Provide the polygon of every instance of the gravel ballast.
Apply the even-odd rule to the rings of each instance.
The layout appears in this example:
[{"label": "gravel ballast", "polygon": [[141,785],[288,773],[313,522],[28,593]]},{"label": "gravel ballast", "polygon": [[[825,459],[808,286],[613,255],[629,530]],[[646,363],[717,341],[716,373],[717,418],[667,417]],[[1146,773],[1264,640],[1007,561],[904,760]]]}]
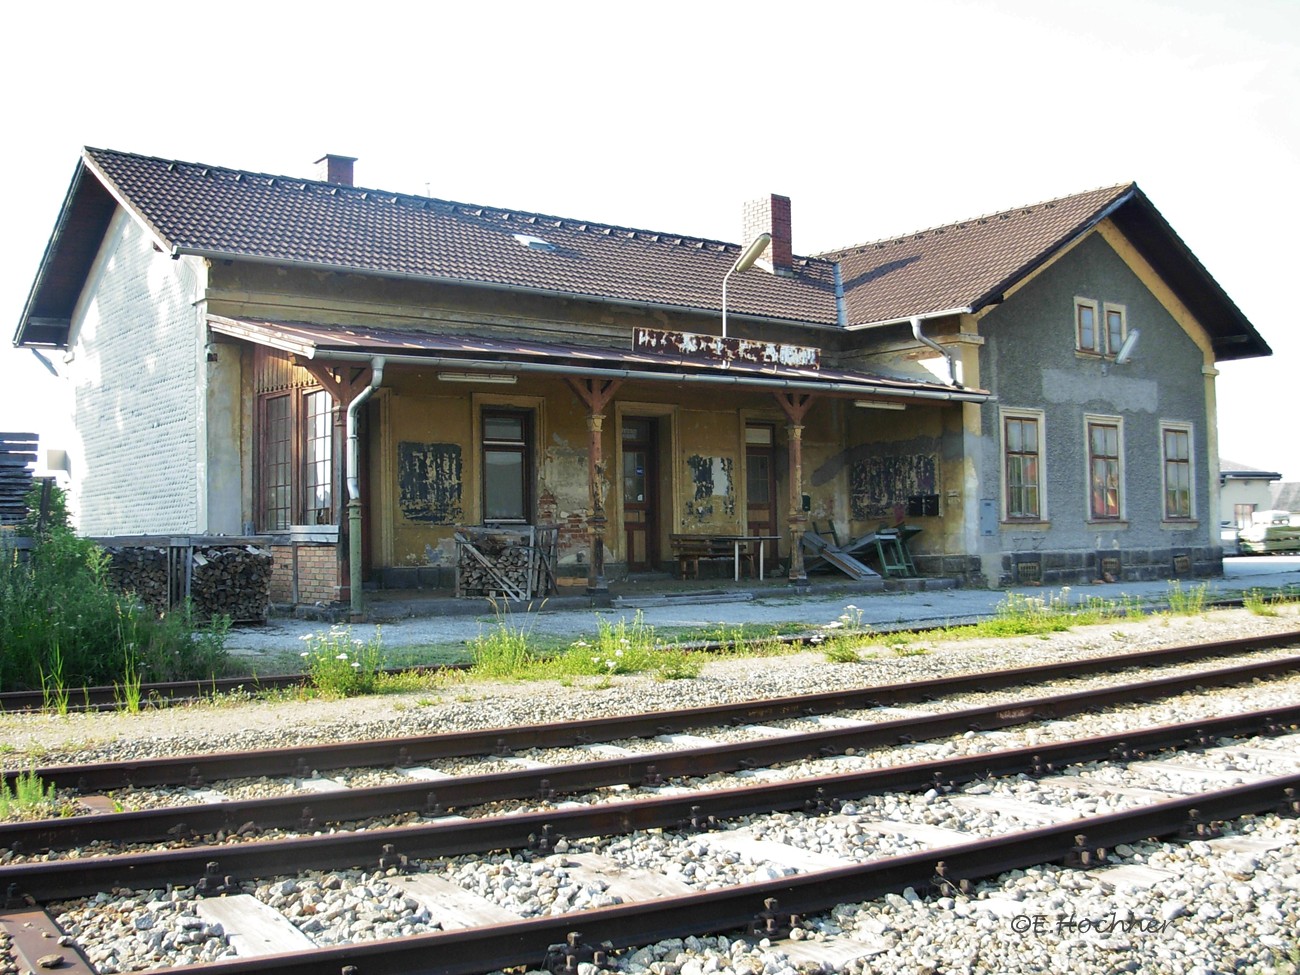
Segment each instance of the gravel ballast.
[{"label": "gravel ballast", "polygon": [[[1152,885],[1128,875],[1045,866],[992,878],[965,897],[922,897],[909,890],[805,920],[791,940],[766,944],[720,936],[674,940],[622,953],[616,964],[631,975],[785,975],[810,968],[806,952],[819,943],[836,945],[834,969],[850,973],[1140,972],[1149,973],[1288,972],[1300,916],[1300,832],[1295,821],[1267,815],[1243,819],[1228,832],[1239,843],[1137,843],[1114,852],[1113,865],[1144,868],[1163,879]],[[420,734],[694,706],[938,677],[1295,629],[1300,621],[1292,608],[1276,619],[1239,611],[1117,622],[1044,637],[924,644],[926,653],[901,656],[880,647],[859,663],[830,663],[817,653],[710,663],[696,679],[666,682],[636,675],[570,685],[457,684],[442,690],[355,700],[236,701],[131,714],[0,715],[5,768]],[[986,836],[1027,825],[986,802],[1094,815],[1131,805],[1123,790],[1192,788],[1189,783],[1138,772],[1086,766],[1036,781],[1018,777],[972,784],[949,795],[868,797],[822,819],[787,814],[727,825],[812,851],[860,861],[919,849],[915,837],[870,826],[892,817]],[[705,889],[727,883],[775,879],[793,868],[728,852],[696,837],[666,832],[581,841],[549,855],[449,859],[420,865],[524,916],[556,914],[614,903],[609,889],[573,878],[566,857],[586,850]],[[192,889],[122,892],[58,906],[59,922],[90,949],[91,959],[104,974],[229,958],[226,932],[203,918]],[[437,931],[429,910],[387,873],[357,870],[274,879],[245,887],[321,945]],[[914,747],[911,761],[1115,730],[1300,700],[1300,680],[1282,680],[1148,706],[1127,716],[1107,713],[1035,729],[969,735]],[[1248,774],[1284,774],[1259,748],[1296,749],[1294,739],[1249,741],[1247,751],[1219,750],[1216,767]],[[871,751],[827,762],[822,772],[871,767],[903,756]]]}]

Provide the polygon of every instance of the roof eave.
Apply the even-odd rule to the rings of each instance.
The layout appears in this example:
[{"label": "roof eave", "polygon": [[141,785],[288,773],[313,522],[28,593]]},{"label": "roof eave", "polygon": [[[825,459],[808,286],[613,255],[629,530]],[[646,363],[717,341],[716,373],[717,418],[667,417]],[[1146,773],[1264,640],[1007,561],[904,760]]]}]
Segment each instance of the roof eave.
[{"label": "roof eave", "polygon": [[1273,351],[1250,321],[1141,190],[1134,185],[1128,208],[1119,209],[1114,213],[1115,224],[1209,332],[1216,360],[1221,361],[1270,356]]},{"label": "roof eave", "polygon": [[83,159],[77,164],[60,208],[58,217],[46,245],[12,340],[12,345],[52,348],[65,347],[71,317],[34,314],[44,298],[48,297],[46,289],[52,286],[50,280],[61,261],[66,230],[75,213],[83,203],[85,180],[87,170]]},{"label": "roof eave", "polygon": [[[595,294],[429,275],[395,271],[384,271],[361,267],[320,262],[289,260],[273,256],[221,251],[176,243],[170,247],[171,257],[192,256],[217,261],[243,262],[275,266],[289,266],[309,270],[475,288],[542,297],[589,302],[680,314],[693,312],[708,315],[721,315],[720,309],[610,297]],[[843,328],[837,324],[800,319],[758,315],[729,309],[728,318],[741,319],[760,324],[802,327],[840,332]]]},{"label": "roof eave", "polygon": [[880,398],[913,402],[986,402],[994,397],[986,391],[917,383],[894,385],[885,380],[854,382],[787,377],[727,370],[725,364],[714,368],[704,367],[689,372],[678,367],[666,372],[647,367],[633,368],[587,365],[570,361],[545,361],[450,354],[443,350],[419,352],[397,350],[382,344],[344,348],[322,345],[308,337],[298,337],[222,316],[207,315],[209,327],[217,333],[322,362],[368,363],[377,356],[390,363],[502,373],[553,374],[653,382],[705,384],[817,393],[841,397]]}]

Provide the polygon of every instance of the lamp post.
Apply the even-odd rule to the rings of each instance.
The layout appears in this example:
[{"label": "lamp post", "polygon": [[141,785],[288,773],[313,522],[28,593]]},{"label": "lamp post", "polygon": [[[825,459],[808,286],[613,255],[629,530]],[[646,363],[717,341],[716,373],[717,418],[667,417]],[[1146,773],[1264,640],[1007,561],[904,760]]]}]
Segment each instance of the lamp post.
[{"label": "lamp post", "polygon": [[729,277],[734,273],[743,272],[751,267],[771,242],[771,233],[764,232],[758,235],[738,258],[733,266],[724,276],[722,286],[722,339],[727,338],[727,286]]}]

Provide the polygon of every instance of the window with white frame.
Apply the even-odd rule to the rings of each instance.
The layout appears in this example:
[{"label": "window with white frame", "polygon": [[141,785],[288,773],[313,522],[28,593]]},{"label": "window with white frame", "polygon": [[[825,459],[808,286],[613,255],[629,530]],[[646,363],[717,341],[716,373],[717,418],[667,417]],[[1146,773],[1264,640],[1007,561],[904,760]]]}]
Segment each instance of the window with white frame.
[{"label": "window with white frame", "polygon": [[1193,516],[1192,494],[1191,427],[1183,424],[1165,424],[1162,429],[1162,444],[1164,515],[1165,520],[1190,520]]},{"label": "window with white frame", "polygon": [[1037,411],[1009,411],[1002,414],[1003,471],[1004,479],[1004,519],[1010,521],[1040,521],[1044,519],[1043,475],[1043,415]]},{"label": "window with white frame", "polygon": [[1112,357],[1117,356],[1122,348],[1127,334],[1126,319],[1126,308],[1121,305],[1106,303],[1102,309],[1102,321],[1106,346],[1103,354]]},{"label": "window with white frame", "polygon": [[1122,487],[1123,483],[1122,422],[1120,418],[1108,417],[1087,417],[1086,432],[1088,447],[1090,514],[1093,521],[1121,521],[1123,514]]},{"label": "window with white frame", "polygon": [[1089,299],[1075,298],[1076,347],[1078,351],[1096,354],[1101,354],[1102,348],[1098,323],[1098,303]]}]

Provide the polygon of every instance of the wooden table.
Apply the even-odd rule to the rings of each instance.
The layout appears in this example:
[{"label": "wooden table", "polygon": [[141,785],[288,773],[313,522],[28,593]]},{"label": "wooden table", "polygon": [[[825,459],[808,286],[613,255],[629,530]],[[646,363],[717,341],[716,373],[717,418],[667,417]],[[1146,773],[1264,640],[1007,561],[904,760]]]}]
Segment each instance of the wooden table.
[{"label": "wooden table", "polygon": [[730,556],[733,562],[733,575],[736,582],[741,579],[741,555],[749,556],[748,546],[752,543],[756,544],[757,566],[757,577],[762,580],[765,576],[765,548],[767,541],[777,542],[780,536],[771,535],[689,534],[675,534],[670,537],[675,555],[679,562],[682,578],[687,577],[687,563],[694,564],[694,575],[698,578],[698,562],[700,558],[720,558]]}]

